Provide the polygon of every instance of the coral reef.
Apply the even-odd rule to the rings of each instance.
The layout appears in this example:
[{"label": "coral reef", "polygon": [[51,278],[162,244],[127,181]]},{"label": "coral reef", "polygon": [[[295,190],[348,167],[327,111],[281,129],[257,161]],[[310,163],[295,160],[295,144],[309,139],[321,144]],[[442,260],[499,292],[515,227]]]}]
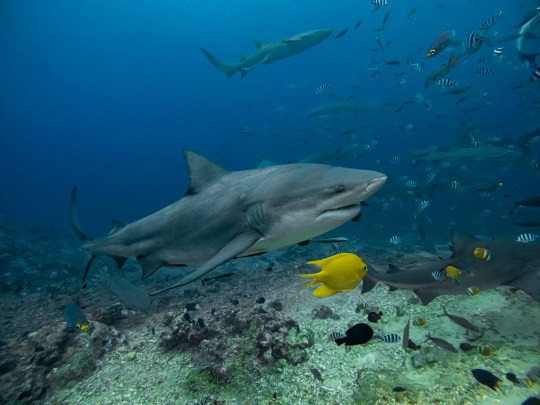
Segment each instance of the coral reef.
[{"label": "coral reef", "polygon": [[53,323],[45,326],[34,332],[27,333],[17,344],[10,347],[3,347],[0,353],[0,391],[2,395],[0,402],[11,402],[18,401],[31,402],[43,397],[48,390],[75,383],[96,369],[96,362],[102,354],[116,343],[118,334],[114,329],[97,322],[92,322],[89,332],[71,332],[64,322],[59,324]]},{"label": "coral reef", "polygon": [[280,312],[283,307],[279,301],[271,301],[266,308],[256,307],[250,312],[245,313],[239,308],[216,313],[207,324],[194,319],[189,312],[177,314],[169,311],[164,317],[163,322],[166,328],[161,335],[160,345],[167,351],[175,350],[184,351],[191,350],[194,362],[203,370],[209,371],[217,380],[228,381],[235,370],[241,367],[255,371],[259,367],[269,365],[282,361],[295,366],[308,359],[307,349],[314,344],[313,334],[309,331],[301,331],[296,321]]}]

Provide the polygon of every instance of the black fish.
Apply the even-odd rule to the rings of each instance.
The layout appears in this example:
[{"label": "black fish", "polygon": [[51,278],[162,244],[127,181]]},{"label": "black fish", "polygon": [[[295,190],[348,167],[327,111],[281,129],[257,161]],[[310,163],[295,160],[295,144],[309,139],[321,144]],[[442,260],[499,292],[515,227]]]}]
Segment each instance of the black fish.
[{"label": "black fish", "polygon": [[341,31],[335,36],[334,35],[334,40],[336,40],[344,36],[349,30],[350,29],[346,28]]},{"label": "black fish", "polygon": [[368,321],[373,323],[377,323],[381,318],[383,314],[383,313],[379,311],[380,312],[370,312],[368,315]]},{"label": "black fish", "polygon": [[359,28],[362,24],[363,23],[363,19],[360,20],[355,24],[354,29],[355,29]]},{"label": "black fish", "polygon": [[435,345],[445,350],[450,352],[457,353],[457,350],[448,342],[440,338],[435,337],[431,337],[430,333],[428,336],[427,340],[428,340],[432,341]]},{"label": "black fish", "polygon": [[395,392],[405,392],[406,390],[406,388],[399,386],[395,386],[397,387],[394,387],[392,391]]},{"label": "black fish", "polygon": [[506,377],[507,379],[515,384],[519,384],[519,381],[516,375],[513,373],[508,372],[507,374],[506,372]]},{"label": "black fish", "polygon": [[499,385],[502,381],[497,377],[490,372],[486,370],[480,369],[473,369],[471,371],[475,379],[482,384],[487,386],[493,390],[497,391]]},{"label": "black fish", "polygon": [[323,381],[322,375],[320,373],[316,368],[311,368],[310,370],[314,377],[316,379],[322,383]]},{"label": "black fish", "polygon": [[468,343],[464,342],[465,343],[461,343],[459,347],[460,347],[460,349],[466,352],[474,349],[476,347],[474,346],[473,346]]},{"label": "black fish", "polygon": [[528,397],[524,402],[523,401],[521,405],[540,405],[540,398],[536,397]]},{"label": "black fish", "polygon": [[367,324],[363,323],[359,323],[350,328],[346,332],[346,336],[341,338],[336,339],[335,341],[338,346],[344,344],[348,346],[363,344],[367,343],[373,336],[374,330]]}]

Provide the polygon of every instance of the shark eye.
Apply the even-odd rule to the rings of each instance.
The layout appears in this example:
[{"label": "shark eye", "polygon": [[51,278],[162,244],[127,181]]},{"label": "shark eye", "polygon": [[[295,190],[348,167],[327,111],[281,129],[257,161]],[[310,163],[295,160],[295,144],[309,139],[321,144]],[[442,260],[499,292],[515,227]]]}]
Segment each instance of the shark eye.
[{"label": "shark eye", "polygon": [[339,185],[336,189],[336,193],[341,193],[345,192],[345,186],[343,185]]}]

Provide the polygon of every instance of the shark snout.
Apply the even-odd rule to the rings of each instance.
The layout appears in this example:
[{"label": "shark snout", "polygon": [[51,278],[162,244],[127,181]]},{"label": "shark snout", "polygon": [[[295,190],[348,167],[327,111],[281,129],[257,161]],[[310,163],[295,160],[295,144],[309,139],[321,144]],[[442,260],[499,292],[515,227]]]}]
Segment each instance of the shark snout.
[{"label": "shark snout", "polygon": [[387,175],[381,174],[380,175],[376,177],[368,182],[365,189],[368,194],[371,195],[380,190],[385,183],[387,179]]}]

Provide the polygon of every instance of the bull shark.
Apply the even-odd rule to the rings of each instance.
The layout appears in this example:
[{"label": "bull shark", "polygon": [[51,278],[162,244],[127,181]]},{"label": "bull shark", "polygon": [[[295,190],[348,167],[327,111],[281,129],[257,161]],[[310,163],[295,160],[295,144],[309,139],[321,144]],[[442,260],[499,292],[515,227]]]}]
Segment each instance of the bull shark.
[{"label": "bull shark", "polygon": [[536,58],[540,53],[540,28],[539,30],[540,22],[540,9],[537,8],[536,10],[532,11],[520,25],[518,33],[519,35],[516,41],[516,45],[519,56],[522,60],[527,61],[534,66]]},{"label": "bull shark", "polygon": [[435,162],[448,161],[458,159],[464,159],[472,161],[496,161],[502,163],[512,163],[524,155],[523,149],[515,148],[510,148],[488,144],[483,144],[476,147],[456,148],[448,150],[441,150],[433,149],[412,151],[414,156],[413,165],[419,164],[425,162]]},{"label": "bull shark", "polygon": [[[538,272],[540,271],[540,242],[522,243],[515,241],[499,239],[491,240],[480,240],[465,233],[454,231],[452,235],[454,255],[450,258],[424,263],[409,271],[400,270],[396,266],[390,265],[390,270],[385,273],[372,272],[372,266],[363,280],[362,293],[369,292],[379,281],[389,286],[391,291],[402,289],[412,290],[420,299],[423,305],[427,305],[434,299],[440,295],[454,295],[467,294],[468,287],[478,287],[481,291],[495,288],[504,285],[511,286],[526,293],[540,303],[540,280]],[[436,279],[432,273],[445,269],[449,264],[458,268],[462,271],[460,283],[456,283],[454,279],[448,278],[441,280]],[[473,252],[478,248],[485,248],[489,253],[489,260],[482,260],[476,257]]]},{"label": "bull shark", "polygon": [[290,164],[242,171],[228,172],[196,152],[185,150],[184,154],[189,176],[189,186],[185,196],[171,205],[132,223],[124,225],[113,219],[113,228],[108,235],[97,239],[91,239],[79,226],[76,215],[76,187],[71,193],[70,216],[73,229],[83,243],[83,247],[91,256],[86,266],[83,278],[83,287],[91,264],[96,256],[105,255],[115,259],[120,268],[129,257],[135,257],[142,269],[142,278],[146,279],[162,266],[202,265],[177,283],[150,295],[155,295],[187,284],[201,277],[232,258],[255,255],[305,241],[325,233],[356,217],[360,211],[360,203],[378,191],[385,184],[386,176],[379,172],[317,164]]},{"label": "bull shark", "polygon": [[287,39],[272,43],[266,44],[258,40],[253,41],[257,51],[250,55],[242,56],[240,62],[236,63],[230,63],[222,61],[216,57],[204,48],[200,48],[212,65],[229,77],[233,76],[236,72],[240,72],[243,78],[252,67],[261,64],[270,64],[275,61],[295,55],[305,51],[319,44],[331,36],[333,30],[327,29],[320,29],[302,33]]}]

